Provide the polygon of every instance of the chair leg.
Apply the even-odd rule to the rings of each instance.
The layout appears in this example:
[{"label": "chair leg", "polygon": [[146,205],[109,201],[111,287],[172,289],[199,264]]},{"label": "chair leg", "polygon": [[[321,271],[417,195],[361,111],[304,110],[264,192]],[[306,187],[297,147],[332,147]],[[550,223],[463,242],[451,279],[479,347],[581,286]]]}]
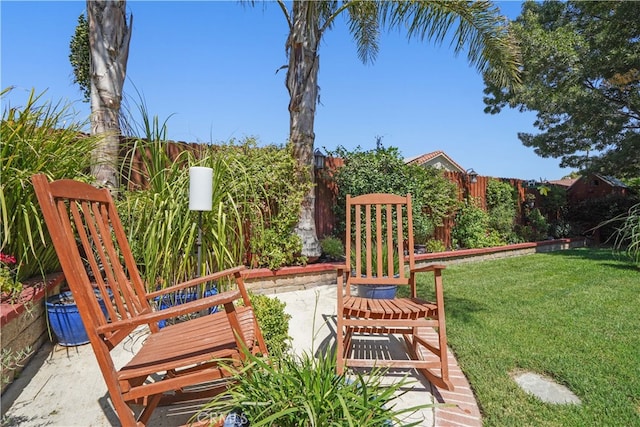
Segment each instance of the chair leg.
[{"label": "chair leg", "polygon": [[450,386],[445,388],[449,390],[453,390],[453,386],[450,382],[449,378],[448,359],[448,350],[446,336],[439,330],[439,345],[440,349],[441,371],[442,377],[445,382]]},{"label": "chair leg", "polygon": [[138,418],[138,423],[142,425],[147,425],[148,422],[153,412],[159,404],[163,394],[155,394],[157,395],[150,396],[146,405]]},{"label": "chair leg", "polygon": [[120,422],[123,427],[136,426],[138,425],[132,409],[125,402],[119,395],[117,399],[114,399],[112,394],[111,399],[117,415]]},{"label": "chair leg", "polygon": [[336,334],[336,371],[338,375],[343,375],[344,373],[345,362],[344,357],[344,342],[345,334],[344,327],[341,315],[338,314]]},{"label": "chair leg", "polygon": [[[445,346],[438,349],[431,350],[425,346],[422,338],[416,338],[416,335],[411,335],[405,334],[404,337],[409,356],[414,360],[425,360],[420,351],[417,344],[421,344],[426,350],[431,352],[436,357],[439,359],[440,375],[435,374],[431,369],[425,368],[417,368],[418,371],[432,384],[440,388],[443,388],[449,391],[453,391],[454,387],[449,378],[448,373],[448,361],[447,356],[446,337],[445,340]],[[439,342],[442,343],[443,341],[441,336],[439,336]]]}]

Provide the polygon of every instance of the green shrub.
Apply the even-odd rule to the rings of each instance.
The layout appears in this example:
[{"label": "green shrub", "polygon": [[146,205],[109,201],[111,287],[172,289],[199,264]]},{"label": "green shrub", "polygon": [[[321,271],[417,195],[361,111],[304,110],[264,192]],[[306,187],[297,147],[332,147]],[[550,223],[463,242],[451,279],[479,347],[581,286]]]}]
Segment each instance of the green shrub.
[{"label": "green shrub", "polygon": [[426,247],[427,252],[430,253],[444,252],[446,249],[444,242],[440,240],[432,239],[427,242]]},{"label": "green shrub", "polygon": [[[0,132],[2,136],[0,174],[0,216],[2,224],[0,228],[0,252],[16,258],[13,291],[18,291],[21,286],[19,282],[27,278],[59,270],[59,263],[36,199],[31,180],[32,174],[43,173],[51,180],[70,178],[89,182],[90,153],[96,145],[95,138],[85,136],[82,132],[85,123],[78,121],[69,104],[55,103],[43,100],[44,92],[38,95],[32,90],[24,106],[18,107],[7,106],[3,111]],[[1,94],[3,99],[12,89],[4,89]]]},{"label": "green shrub", "polygon": [[568,237],[571,230],[568,225],[567,216],[568,211],[567,192],[566,188],[558,186],[550,186],[545,194],[537,199],[537,206],[540,210],[542,214],[555,229],[550,230],[554,236],[558,238],[563,237]]},{"label": "green shrub", "polygon": [[244,178],[241,169],[208,151],[203,152],[200,159],[196,159],[192,151],[183,151],[175,161],[170,160],[163,124],[161,129],[153,128],[149,133],[146,140],[138,140],[128,155],[135,152],[146,153],[142,157],[143,169],[139,171],[147,185],[145,189],[123,191],[117,205],[135,258],[139,263],[142,274],[149,287],[168,285],[195,277],[197,270],[197,243],[199,218],[198,213],[189,211],[189,166],[204,166],[213,168],[213,195],[211,212],[202,212],[202,265],[201,272],[218,271],[241,263],[244,247],[242,236],[242,220],[236,207],[237,203],[230,191],[231,177],[238,182]]},{"label": "green shrub", "polygon": [[495,231],[503,242],[508,242],[512,240],[516,217],[516,201],[514,193],[514,189],[510,184],[494,179],[488,181],[486,193],[487,209],[489,218],[488,223],[489,229]]},{"label": "green shrub", "polygon": [[345,249],[342,241],[338,238],[331,236],[327,236],[322,238],[320,242],[322,250],[323,255],[328,259],[334,261],[340,260],[345,254]]},{"label": "green shrub", "polygon": [[301,256],[302,243],[299,236],[292,234],[289,229],[283,230],[273,224],[271,228],[263,228],[260,232],[253,233],[250,240],[252,257],[251,264],[258,267],[266,267],[270,269],[275,269],[287,265],[304,264],[305,260]]},{"label": "green shrub", "polygon": [[[300,184],[295,178],[298,166],[289,147],[258,147],[254,138],[237,145],[232,140],[229,144],[214,146],[202,146],[196,151],[185,149],[175,160],[170,158],[166,138],[166,122],[160,125],[157,119],[149,120],[144,105],[141,109],[143,125],[141,131],[146,133],[146,139],[136,141],[129,151],[123,163],[123,170],[140,174],[145,185],[144,189],[124,190],[118,204],[135,258],[140,264],[145,280],[152,286],[168,284],[193,277],[197,270],[197,239],[199,215],[188,208],[189,166],[205,166],[213,169],[213,211],[202,213],[202,272],[216,271],[238,264],[275,269],[287,265],[304,263],[305,259],[301,255],[301,242],[293,229],[297,222],[301,201],[309,184]],[[134,153],[142,154],[142,170],[132,170]]]},{"label": "green shrub", "polygon": [[466,202],[464,206],[457,212],[451,234],[453,239],[458,246],[465,248],[478,248],[500,246],[505,244],[500,235],[494,230],[489,230],[489,215],[483,210],[477,206],[477,202],[472,200]]},{"label": "green shrub", "polygon": [[248,138],[238,145],[233,139],[230,143],[212,148],[216,154],[230,163],[239,164],[244,178],[236,181],[234,173],[228,177],[233,183],[229,192],[238,205],[238,209],[243,220],[243,232],[250,245],[245,256],[244,263],[252,267],[267,267],[273,269],[286,265],[305,264],[307,259],[301,255],[302,243],[295,232],[303,199],[311,187],[312,183],[300,181],[297,177],[302,176],[300,166],[294,156],[292,145],[283,146],[269,145],[258,148],[256,139]]},{"label": "green shrub", "polygon": [[565,238],[571,236],[572,230],[571,224],[567,221],[561,219],[553,222],[549,226],[549,232],[552,237],[556,239]]},{"label": "green shrub", "polygon": [[320,426],[356,426],[361,427],[395,425],[411,426],[420,425],[420,421],[408,423],[400,417],[431,405],[428,404],[404,409],[397,408],[395,401],[409,385],[405,378],[388,385],[382,383],[383,371],[375,370],[365,376],[357,371],[352,378],[336,375],[336,357],[325,353],[316,358],[305,353],[301,356],[287,354],[282,357],[265,359],[248,354],[243,367],[229,366],[230,371],[235,373],[235,381],[231,383],[227,392],[215,396],[193,419],[220,422],[220,414],[231,414],[246,419],[253,426],[303,427]]},{"label": "green shrub", "polygon": [[338,189],[337,199],[333,210],[337,218],[336,233],[340,234],[345,232],[346,204],[346,195],[355,196],[370,193],[390,193],[400,195],[412,194],[414,234],[416,244],[424,244],[433,234],[435,227],[443,224],[443,219],[457,206],[457,191],[455,185],[443,177],[442,171],[435,168],[427,168],[414,164],[406,164],[398,149],[393,147],[387,148],[378,145],[376,149],[364,152],[359,146],[351,152],[340,146],[330,155],[343,158],[344,165],[335,172],[333,177]]},{"label": "green shrub", "polygon": [[259,324],[269,353],[271,357],[276,358],[280,357],[290,348],[289,323],[291,316],[284,311],[286,304],[277,298],[258,294],[251,294],[250,299]]},{"label": "green shrub", "polygon": [[548,231],[549,227],[546,218],[542,214],[539,209],[535,208],[531,212],[528,218],[529,223],[532,228],[533,232],[532,238],[528,241],[538,241],[545,240],[549,237]]}]

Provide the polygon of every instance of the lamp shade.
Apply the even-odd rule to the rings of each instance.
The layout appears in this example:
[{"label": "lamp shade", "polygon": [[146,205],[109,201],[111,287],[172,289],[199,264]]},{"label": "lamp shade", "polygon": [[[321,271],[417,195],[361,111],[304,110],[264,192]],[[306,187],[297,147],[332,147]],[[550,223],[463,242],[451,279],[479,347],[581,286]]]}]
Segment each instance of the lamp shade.
[{"label": "lamp shade", "polygon": [[193,211],[210,211],[212,208],[212,193],[213,169],[205,167],[189,167],[189,209]]}]

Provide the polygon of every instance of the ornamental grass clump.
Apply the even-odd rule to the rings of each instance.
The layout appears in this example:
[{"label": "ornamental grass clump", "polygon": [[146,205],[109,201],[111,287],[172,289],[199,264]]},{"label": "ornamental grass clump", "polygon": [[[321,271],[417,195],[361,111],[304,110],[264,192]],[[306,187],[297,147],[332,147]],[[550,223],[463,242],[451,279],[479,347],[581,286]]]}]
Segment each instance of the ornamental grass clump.
[{"label": "ornamental grass clump", "polygon": [[640,202],[631,207],[627,213],[615,219],[621,223],[614,235],[615,236],[614,247],[617,252],[625,255],[638,267],[640,267]]},{"label": "ornamental grass clump", "polygon": [[[124,159],[123,170],[128,188],[116,202],[135,258],[139,263],[142,276],[150,290],[193,278],[197,271],[197,244],[199,220],[197,214],[189,210],[189,166],[205,166],[213,169],[212,193],[212,212],[202,212],[202,272],[219,271],[241,263],[243,248],[242,229],[243,225],[232,190],[234,183],[245,179],[240,165],[216,155],[212,150],[204,149],[199,153],[189,149],[183,150],[175,157],[170,156],[170,143],[166,140],[167,122],[160,122],[156,116],[150,117],[145,103],[141,102],[138,106],[142,120],[135,130],[146,137],[133,139]],[[136,174],[144,182],[141,189],[133,178]],[[218,283],[223,289],[227,284]]]},{"label": "ornamental grass clump", "polygon": [[402,418],[431,405],[424,405],[408,408],[398,408],[395,402],[404,392],[400,390],[408,384],[406,378],[391,385],[382,385],[384,371],[374,370],[366,375],[355,373],[351,376],[336,375],[336,358],[325,353],[316,358],[304,352],[301,356],[288,353],[279,359],[269,359],[248,354],[242,367],[230,365],[229,369],[235,373],[235,382],[231,383],[227,392],[217,396],[193,417],[199,421],[210,420],[213,424],[229,413],[231,417],[253,427],[263,426],[294,427],[321,426],[355,426],[359,427],[400,425],[407,426],[420,425],[420,421],[409,424]]},{"label": "ornamental grass clump", "polygon": [[[197,271],[197,249],[198,223],[202,223],[202,263],[200,272],[216,271],[242,264],[252,267],[268,267],[274,269],[285,265],[302,264],[306,260],[300,255],[302,243],[294,231],[303,198],[311,183],[298,183],[295,178],[299,167],[292,154],[292,147],[258,146],[256,140],[249,138],[238,144],[231,140],[228,144],[191,146],[166,140],[167,123],[150,117],[145,103],[138,104],[141,117],[140,124],[130,119],[132,131],[146,137],[130,139],[122,167],[126,188],[116,202],[135,258],[139,263],[141,273],[149,288],[153,289],[192,278]],[[212,211],[196,213],[189,210],[189,168],[193,166],[207,167],[213,169],[212,196]],[[218,283],[223,288],[227,285]]]},{"label": "ornamental grass clump", "polygon": [[[0,149],[0,219],[0,252],[16,257],[12,267],[13,290],[17,292],[21,281],[34,276],[59,270],[58,258],[52,245],[31,184],[32,174],[45,173],[50,180],[66,178],[89,181],[88,171],[91,164],[91,154],[97,139],[85,135],[82,131],[85,123],[77,120],[70,104],[53,103],[44,99],[44,93],[37,94],[32,89],[24,105],[14,107],[7,105],[3,111],[0,127],[2,142]],[[2,91],[1,95],[4,99],[13,90],[9,88]]]}]

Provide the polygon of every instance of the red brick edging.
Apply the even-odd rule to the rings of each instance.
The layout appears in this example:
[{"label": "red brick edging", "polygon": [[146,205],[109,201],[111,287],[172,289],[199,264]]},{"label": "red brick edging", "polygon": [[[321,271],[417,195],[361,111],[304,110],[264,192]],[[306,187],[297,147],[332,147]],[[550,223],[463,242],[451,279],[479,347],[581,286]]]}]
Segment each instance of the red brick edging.
[{"label": "red brick edging", "polygon": [[448,353],[449,369],[449,376],[454,385],[454,391],[444,390],[432,385],[432,392],[434,401],[437,405],[434,412],[434,424],[436,427],[453,426],[459,426],[478,427],[482,426],[482,417],[474,394],[466,377],[460,368],[455,357],[449,349]]},{"label": "red brick edging", "polygon": [[[431,391],[434,401],[434,427],[451,427],[455,426],[462,427],[478,427],[482,426],[482,417],[475,396],[467,379],[458,364],[457,360],[451,350],[447,349],[449,377],[454,387],[453,391],[446,390],[431,384]],[[423,329],[420,333],[426,340],[433,343],[437,343],[438,336],[434,329]],[[435,354],[422,350],[422,357],[426,360],[437,360]]]},{"label": "red brick edging", "polygon": [[61,272],[48,274],[43,281],[42,278],[33,279],[24,283],[22,292],[17,301],[13,302],[9,301],[0,303],[0,326],[4,327],[8,322],[14,319],[28,309],[29,305],[39,301],[45,297],[48,291],[52,290],[63,282],[65,275]]}]

